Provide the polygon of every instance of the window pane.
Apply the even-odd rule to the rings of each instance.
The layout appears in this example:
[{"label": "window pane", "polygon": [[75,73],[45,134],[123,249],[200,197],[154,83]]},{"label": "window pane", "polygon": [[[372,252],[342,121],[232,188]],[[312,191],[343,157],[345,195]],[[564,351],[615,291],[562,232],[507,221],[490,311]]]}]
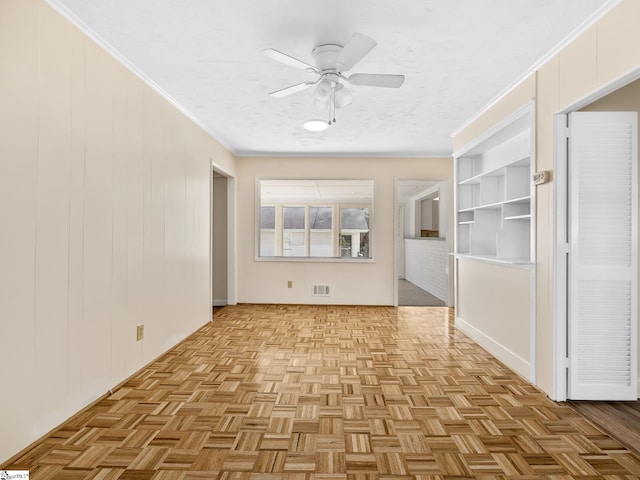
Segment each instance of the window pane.
[{"label": "window pane", "polygon": [[367,207],[348,207],[341,209],[340,216],[341,220],[340,241],[340,257],[363,258],[370,258],[369,233],[370,209]]},{"label": "window pane", "polygon": [[305,207],[283,207],[283,225],[285,230],[290,229],[305,229]]},{"label": "window pane", "polygon": [[275,230],[261,229],[260,236],[260,256],[266,257],[270,257],[275,256]]},{"label": "window pane", "polygon": [[334,257],[332,241],[333,238],[331,230],[314,230],[310,232],[310,256],[315,257]]},{"label": "window pane", "polygon": [[305,233],[305,207],[283,207],[283,256],[306,256]]},{"label": "window pane", "polygon": [[260,229],[275,229],[275,206],[261,206],[260,225]]},{"label": "window pane", "polygon": [[334,257],[333,248],[332,219],[332,207],[310,207],[310,256],[315,257]]},{"label": "window pane", "polygon": [[283,233],[283,256],[305,256],[306,254],[305,250],[304,235],[305,235],[304,231],[294,231],[290,230]]},{"label": "window pane", "polygon": [[315,229],[320,230],[332,229],[332,207],[310,207],[310,229],[315,230]]},{"label": "window pane", "polygon": [[369,231],[369,208],[341,208],[341,226],[342,230],[350,230],[354,229]]},{"label": "window pane", "polygon": [[275,213],[276,211],[275,206],[261,206],[260,213],[260,256],[269,257],[275,256]]},{"label": "window pane", "polygon": [[341,250],[340,256],[343,257],[350,257],[352,256],[351,252],[352,246],[352,237],[351,235],[347,235],[341,234],[340,237],[340,252]]}]

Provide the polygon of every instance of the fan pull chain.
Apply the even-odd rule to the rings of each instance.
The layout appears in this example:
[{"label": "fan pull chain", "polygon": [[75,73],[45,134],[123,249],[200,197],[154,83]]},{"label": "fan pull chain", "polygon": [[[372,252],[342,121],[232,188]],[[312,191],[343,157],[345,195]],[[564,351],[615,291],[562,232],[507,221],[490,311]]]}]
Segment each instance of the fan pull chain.
[{"label": "fan pull chain", "polygon": [[334,89],[332,91],[332,99],[331,103],[333,110],[333,123],[337,122],[335,117],[336,115],[335,98],[335,86]]}]

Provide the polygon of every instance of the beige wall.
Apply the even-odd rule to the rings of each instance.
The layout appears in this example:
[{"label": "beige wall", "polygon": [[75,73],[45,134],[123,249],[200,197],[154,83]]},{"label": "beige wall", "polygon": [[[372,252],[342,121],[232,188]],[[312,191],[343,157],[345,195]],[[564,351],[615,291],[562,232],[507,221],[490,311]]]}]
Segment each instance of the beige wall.
[{"label": "beige wall", "polygon": [[[2,343],[0,414],[0,463],[126,378],[210,319],[210,164],[213,157],[233,168],[233,156],[46,4],[36,0],[3,0],[0,4],[0,198],[0,336]],[[137,324],[145,325],[145,339],[136,342]]]},{"label": "beige wall", "polygon": [[[450,158],[238,158],[236,166],[238,195],[237,218],[239,234],[237,240],[238,278],[238,303],[314,303],[392,305],[394,300],[394,212],[396,179],[411,179],[452,180],[453,164]],[[375,180],[373,248],[375,261],[358,263],[277,261],[255,261],[256,204],[256,182],[257,178],[362,178]],[[331,297],[311,297],[311,284],[327,282],[332,289]],[[293,281],[293,288],[286,288],[289,280]],[[450,230],[447,238],[453,238]]]},{"label": "beige wall", "polygon": [[607,112],[605,111],[640,111],[640,80],[637,80],[584,107],[579,111]]},{"label": "beige wall", "polygon": [[[536,98],[536,170],[552,170],[554,163],[554,114],[640,65],[640,30],[637,26],[637,20],[640,16],[640,3],[636,0],[624,0],[609,13],[541,67],[518,86],[462,131],[454,137],[454,148],[459,149],[486,129],[524,104],[526,97],[533,94]],[[537,186],[536,199],[537,221],[536,243],[537,247],[536,286],[537,331],[536,335],[537,383],[547,393],[552,393],[554,372],[553,365],[553,262],[554,248],[553,227],[553,182]]]},{"label": "beige wall", "polygon": [[457,286],[456,325],[506,364],[526,378],[530,378],[531,368],[530,336],[531,274],[529,269],[488,263],[472,259],[460,258],[457,263]]}]

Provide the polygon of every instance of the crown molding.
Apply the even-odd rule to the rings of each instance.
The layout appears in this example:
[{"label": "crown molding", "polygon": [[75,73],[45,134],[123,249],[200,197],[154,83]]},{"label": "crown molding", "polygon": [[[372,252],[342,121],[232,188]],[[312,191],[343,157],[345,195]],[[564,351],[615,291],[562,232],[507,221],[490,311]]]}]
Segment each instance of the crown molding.
[{"label": "crown molding", "polygon": [[386,152],[382,151],[368,152],[364,151],[346,152],[339,151],[325,152],[302,152],[280,151],[261,151],[257,152],[253,151],[240,150],[238,153],[234,154],[237,159],[248,158],[386,158],[390,159],[407,158],[421,158],[425,159],[432,158],[453,158],[451,152],[443,153],[411,152]]}]

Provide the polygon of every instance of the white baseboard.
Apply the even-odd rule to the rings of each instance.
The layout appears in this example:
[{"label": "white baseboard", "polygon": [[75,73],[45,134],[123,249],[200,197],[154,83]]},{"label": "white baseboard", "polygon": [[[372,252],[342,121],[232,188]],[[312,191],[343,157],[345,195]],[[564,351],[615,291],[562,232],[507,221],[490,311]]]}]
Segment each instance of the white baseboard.
[{"label": "white baseboard", "polygon": [[475,341],[507,366],[529,381],[530,378],[531,367],[530,362],[516,354],[498,342],[475,327],[456,316],[455,321],[456,327]]},{"label": "white baseboard", "polygon": [[212,306],[227,306],[228,304],[227,300],[225,299],[213,299]]}]

